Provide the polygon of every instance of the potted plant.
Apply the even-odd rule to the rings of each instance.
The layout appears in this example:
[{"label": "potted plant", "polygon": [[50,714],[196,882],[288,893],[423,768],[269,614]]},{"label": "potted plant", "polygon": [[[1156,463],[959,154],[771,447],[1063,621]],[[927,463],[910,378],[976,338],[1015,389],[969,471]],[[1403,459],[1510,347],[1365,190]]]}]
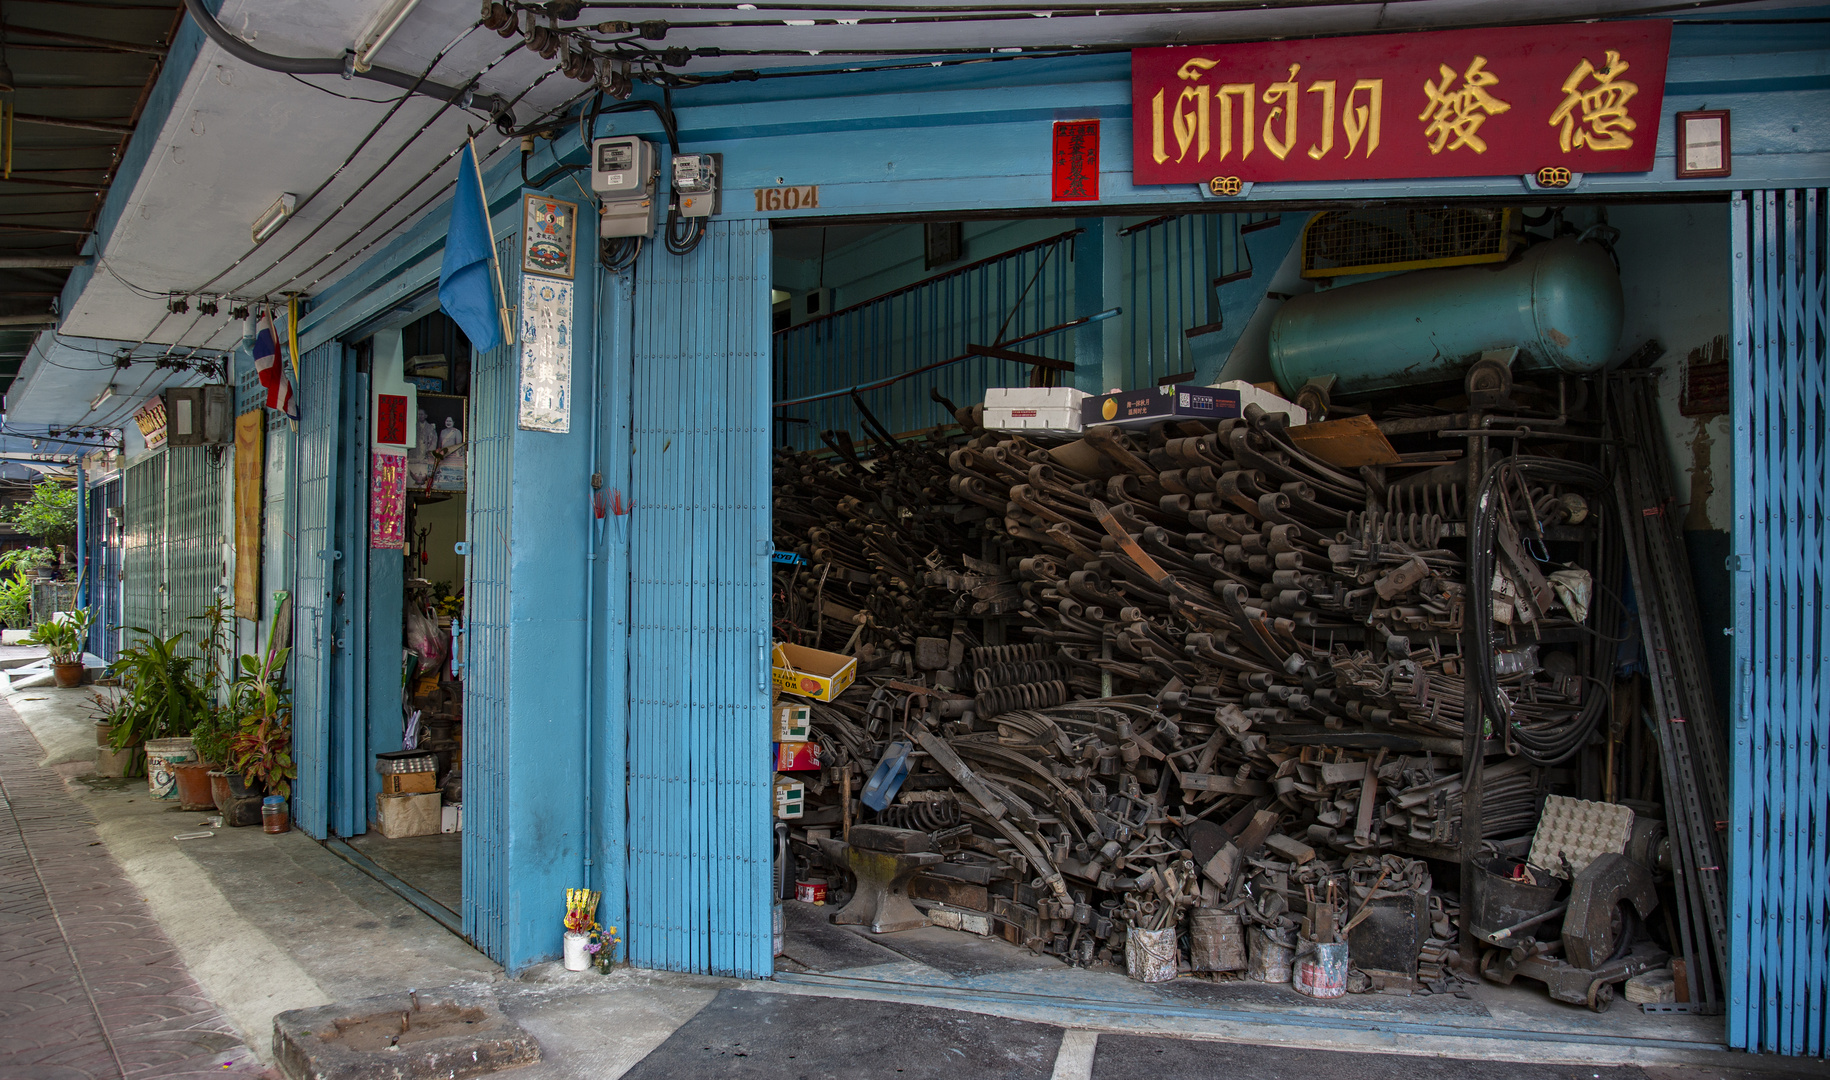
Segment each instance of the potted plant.
[{"label": "potted plant", "polygon": [[[270,645],[265,656],[246,654],[239,658],[238,671],[231,685],[231,708],[238,727],[230,740],[228,772],[239,777],[250,788],[284,800],[297,773],[292,756],[292,706],[289,689],[283,685],[283,670],[290,650]],[[271,831],[283,831],[289,825],[264,822]],[[284,814],[283,803],[278,810]]]},{"label": "potted plant", "polygon": [[123,648],[114,666],[125,688],[127,706],[118,719],[110,743],[118,750],[141,742],[145,745],[149,790],[157,799],[174,796],[176,779],[170,768],[172,764],[196,759],[196,752],[189,736],[197,721],[211,710],[204,691],[192,673],[197,658],[178,653],[185,634],[162,639],[141,628],[129,629],[143,636]]},{"label": "potted plant", "polygon": [[178,799],[182,808],[189,810],[223,809],[222,803],[229,797],[226,772],[222,771],[229,755],[229,745],[237,727],[228,707],[219,705],[208,709],[197,721],[189,734],[197,757],[192,761],[174,763],[171,768],[176,780]]},{"label": "potted plant", "polygon": [[83,673],[83,649],[92,619],[88,609],[78,609],[71,612],[59,613],[35,628],[23,644],[43,646],[48,650],[56,685],[61,688],[74,688],[81,684]]},{"label": "potted plant", "polygon": [[135,777],[143,774],[143,744],[138,741],[116,744],[116,731],[124,731],[133,724],[131,714],[134,707],[127,695],[110,690],[92,690],[91,715],[95,723],[98,749],[97,772],[104,777]]}]

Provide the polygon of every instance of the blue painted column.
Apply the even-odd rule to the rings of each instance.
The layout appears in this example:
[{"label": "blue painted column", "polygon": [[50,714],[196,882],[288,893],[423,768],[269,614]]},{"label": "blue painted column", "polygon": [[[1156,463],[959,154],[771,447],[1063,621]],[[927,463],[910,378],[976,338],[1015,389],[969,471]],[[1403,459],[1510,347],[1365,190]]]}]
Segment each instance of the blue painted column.
[{"label": "blue painted column", "polygon": [[[587,748],[587,662],[588,594],[605,592],[591,587],[592,459],[592,383],[597,337],[587,330],[597,324],[594,221],[588,216],[581,222],[574,292],[570,430],[564,433],[523,430],[516,423],[517,401],[505,402],[509,454],[507,696],[505,739],[506,799],[502,809],[505,888],[503,964],[512,972],[560,954],[566,889],[585,886],[584,847],[587,755],[606,740],[599,734]],[[512,305],[520,308],[519,276],[504,268]],[[563,176],[549,194],[582,203]],[[506,387],[518,390],[518,379],[510,377]],[[519,197],[508,210],[519,215]]]},{"label": "blue painted column", "polygon": [[[1122,264],[1123,242],[1118,235],[1119,219],[1115,217],[1076,218],[1075,225],[1085,231],[1075,238],[1075,276],[1074,317],[1088,317],[1113,307],[1121,307]],[[1089,393],[1102,393],[1114,387],[1123,388],[1125,365],[1123,327],[1129,312],[1075,329],[1075,361],[1074,386]]]}]

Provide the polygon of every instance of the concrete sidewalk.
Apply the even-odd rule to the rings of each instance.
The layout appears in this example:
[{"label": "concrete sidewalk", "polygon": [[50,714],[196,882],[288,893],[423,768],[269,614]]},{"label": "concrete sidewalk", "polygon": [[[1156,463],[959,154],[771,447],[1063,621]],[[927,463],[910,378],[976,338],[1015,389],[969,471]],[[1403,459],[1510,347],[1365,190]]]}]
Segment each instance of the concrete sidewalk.
[{"label": "concrete sidewalk", "polygon": [[[9,692],[0,707],[0,780],[18,820],[74,822],[61,844],[78,846],[68,877],[136,905],[141,915],[127,933],[170,981],[168,1012],[222,1042],[215,1075],[258,1075],[272,1059],[273,1016],[280,1011],[351,1001],[409,988],[470,987],[486,991],[542,1045],[544,1061],[509,1074],[527,1080],[657,1080],[668,1077],[933,1077],[937,1080],[1036,1076],[1045,1078],[1227,1076],[1233,1080],[1340,1077],[1466,1076],[1494,1080],[1627,1080],[1825,1073],[1820,1063],[1751,1058],[1719,1051],[1404,1036],[1395,1030],[1279,1026],[1276,1019],[1176,1017],[1082,1007],[1023,995],[897,986],[860,969],[858,978],[743,981],[624,969],[603,976],[542,965],[514,978],[397,895],[298,831],[269,837],[258,829],[200,829],[202,816],[148,798],[144,780],[103,780],[93,775],[94,739],[84,691],[34,688]],[[177,1061],[72,1072],[42,1072],[0,1037],[0,1078],[188,1075]],[[9,949],[0,955],[0,986],[11,986],[31,960]],[[30,901],[30,880],[4,878],[5,897]],[[8,1034],[30,1018],[0,1010]],[[99,962],[118,970],[126,954],[110,952]]]}]

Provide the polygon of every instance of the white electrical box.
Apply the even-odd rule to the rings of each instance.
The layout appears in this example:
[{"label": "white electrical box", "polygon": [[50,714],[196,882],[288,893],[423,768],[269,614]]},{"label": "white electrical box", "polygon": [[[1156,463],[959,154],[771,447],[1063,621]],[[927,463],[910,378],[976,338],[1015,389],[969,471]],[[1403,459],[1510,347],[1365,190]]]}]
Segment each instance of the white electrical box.
[{"label": "white electrical box", "polygon": [[591,186],[600,199],[600,237],[652,236],[655,230],[658,165],[653,144],[632,135],[595,140],[593,144]]},{"label": "white electrical box", "polygon": [[672,187],[680,215],[687,218],[703,218],[713,215],[717,208],[718,187],[717,180],[718,173],[716,156],[709,154],[675,155],[672,160]]},{"label": "white electrical box", "polygon": [[1031,435],[1047,435],[1071,438],[1079,436],[1083,429],[1081,404],[1088,395],[1083,391],[1070,387],[1054,387],[1042,388],[1018,387],[1014,388],[987,388],[983,406],[983,425],[988,430],[1021,432]]}]

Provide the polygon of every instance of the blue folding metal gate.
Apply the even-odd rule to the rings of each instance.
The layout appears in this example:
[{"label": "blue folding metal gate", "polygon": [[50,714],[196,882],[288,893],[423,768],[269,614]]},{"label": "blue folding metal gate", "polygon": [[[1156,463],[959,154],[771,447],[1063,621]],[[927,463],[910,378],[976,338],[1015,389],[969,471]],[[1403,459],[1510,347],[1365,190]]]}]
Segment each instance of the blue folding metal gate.
[{"label": "blue folding metal gate", "polygon": [[[462,835],[462,912],[464,932],[479,950],[499,961],[506,960],[506,919],[510,904],[505,843],[507,837],[510,583],[512,438],[517,422],[518,347],[512,343],[474,356],[471,374],[466,487],[467,542],[465,607],[461,648],[464,661],[464,829]],[[517,232],[497,241],[498,265],[502,267],[510,295],[519,295]]]},{"label": "blue folding metal gate", "polygon": [[1830,978],[1830,721],[1830,534],[1824,526],[1830,499],[1830,422],[1826,364],[1830,309],[1827,305],[1830,193],[1820,189],[1746,192],[1733,200],[1735,378],[1735,693],[1729,1006],[1729,1043],[1750,1050],[1822,1055],[1826,1049],[1827,982]]},{"label": "blue folding metal gate", "polygon": [[653,250],[638,265],[634,300],[629,762],[629,960],[642,967],[757,977],[771,975],[771,819],[767,721],[770,519],[770,345],[768,300],[771,240],[765,221],[711,221],[700,247],[684,258]]},{"label": "blue folding metal gate", "polygon": [[299,773],[294,789],[293,817],[301,829],[315,838],[326,839],[330,827],[331,749],[331,680],[334,643],[334,562],[343,554],[337,550],[335,531],[336,486],[334,472],[337,463],[344,345],[334,341],[303,354],[298,387],[300,414],[296,444],[297,554],[292,665],[294,705],[294,757]]}]

